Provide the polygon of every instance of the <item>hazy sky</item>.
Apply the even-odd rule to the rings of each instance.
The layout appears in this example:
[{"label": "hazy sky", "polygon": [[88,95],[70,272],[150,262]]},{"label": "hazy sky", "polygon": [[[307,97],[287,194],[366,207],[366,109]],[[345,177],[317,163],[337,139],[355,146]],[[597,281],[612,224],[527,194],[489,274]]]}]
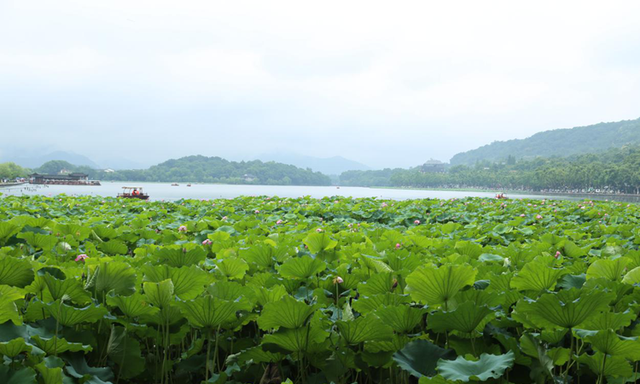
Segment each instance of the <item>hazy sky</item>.
[{"label": "hazy sky", "polygon": [[453,154],[498,140],[527,137],[538,131],[640,117],[640,2],[537,1],[533,2],[445,1],[294,1],[28,0],[0,0],[0,147],[73,151],[101,162],[114,157],[153,163],[190,154],[215,155],[231,159],[249,159],[266,152],[294,152],[322,157],[340,155],[374,167],[418,165],[432,157],[447,161]]}]

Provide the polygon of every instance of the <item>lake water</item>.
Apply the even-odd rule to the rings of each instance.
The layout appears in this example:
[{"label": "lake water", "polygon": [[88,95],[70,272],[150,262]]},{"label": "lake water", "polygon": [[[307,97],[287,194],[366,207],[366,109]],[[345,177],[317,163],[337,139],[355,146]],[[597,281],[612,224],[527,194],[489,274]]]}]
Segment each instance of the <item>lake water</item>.
[{"label": "lake water", "polygon": [[[89,195],[107,197],[114,197],[121,192],[123,186],[129,186],[142,187],[145,193],[149,194],[151,200],[176,200],[184,198],[193,199],[207,199],[230,198],[241,196],[258,196],[262,195],[294,198],[304,196],[319,198],[330,196],[361,197],[373,197],[398,200],[430,198],[446,199],[468,197],[495,197],[494,193],[490,192],[396,189],[354,187],[292,186],[238,185],[206,184],[193,184],[188,188],[185,183],[178,186],[172,186],[168,183],[149,183],[105,182],[100,186],[74,186],[56,185],[42,186],[25,184],[20,186],[0,188],[0,193],[7,195],[49,195],[54,196],[59,194],[76,195]],[[509,195],[513,198],[527,198],[540,199],[545,197],[538,195]]]}]

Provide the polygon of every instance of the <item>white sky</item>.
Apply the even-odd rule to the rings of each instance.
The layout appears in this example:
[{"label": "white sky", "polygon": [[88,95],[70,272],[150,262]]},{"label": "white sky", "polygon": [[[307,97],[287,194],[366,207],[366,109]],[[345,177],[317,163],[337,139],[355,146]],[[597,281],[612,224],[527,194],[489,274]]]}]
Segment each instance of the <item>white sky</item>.
[{"label": "white sky", "polygon": [[3,147],[68,150],[88,156],[98,162],[118,156],[149,164],[193,153],[245,160],[273,151],[292,152],[321,157],[340,155],[375,167],[416,166],[432,157],[447,161],[453,154],[498,140],[527,137],[537,131],[640,118],[640,2],[537,1],[533,2],[499,1],[321,1],[293,1],[29,0],[0,0],[0,127]]}]

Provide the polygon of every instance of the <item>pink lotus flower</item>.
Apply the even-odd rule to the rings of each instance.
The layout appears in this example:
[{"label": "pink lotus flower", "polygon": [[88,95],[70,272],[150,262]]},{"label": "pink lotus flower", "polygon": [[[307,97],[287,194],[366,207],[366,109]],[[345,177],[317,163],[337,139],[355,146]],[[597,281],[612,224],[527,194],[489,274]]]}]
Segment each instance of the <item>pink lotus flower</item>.
[{"label": "pink lotus flower", "polygon": [[539,213],[537,216],[536,214],[536,219],[539,220],[543,218]]},{"label": "pink lotus flower", "polygon": [[225,221],[229,218],[227,216],[223,216],[222,219],[224,221]]},{"label": "pink lotus flower", "polygon": [[419,225],[420,224],[420,220],[415,220],[414,223],[415,225]]},{"label": "pink lotus flower", "polygon": [[178,231],[181,232],[187,232],[187,227],[185,225],[181,225],[180,227],[179,225]]},{"label": "pink lotus flower", "polygon": [[525,217],[525,214],[524,213],[519,216],[521,217]]},{"label": "pink lotus flower", "polygon": [[401,248],[401,244],[400,243],[396,243],[395,247],[396,249],[400,249]]},{"label": "pink lotus flower", "polygon": [[382,209],[383,208],[384,208],[388,206],[388,204],[384,202],[381,204]]},{"label": "pink lotus flower", "polygon": [[557,259],[558,258],[561,256],[561,252],[559,251],[557,251],[554,257]]},{"label": "pink lotus flower", "polygon": [[259,210],[255,210],[254,212],[255,214],[259,214],[261,212]]},{"label": "pink lotus flower", "polygon": [[283,223],[283,221],[282,220],[278,220],[277,219],[276,224],[278,224],[278,225]]},{"label": "pink lotus flower", "polygon": [[341,284],[345,281],[339,276],[338,276],[333,279],[334,286],[336,284]]},{"label": "pink lotus flower", "polygon": [[316,232],[320,233],[324,231],[320,228],[318,228],[317,227]]},{"label": "pink lotus flower", "polygon": [[79,261],[83,261],[89,258],[88,257],[86,254],[81,254],[79,255],[75,258],[76,263],[77,262]]},{"label": "pink lotus flower", "polygon": [[202,245],[211,245],[212,243],[213,242],[209,239],[204,239],[206,240],[202,241]]},{"label": "pink lotus flower", "polygon": [[353,226],[352,222],[351,224],[350,222],[348,225],[348,228],[352,228]]}]

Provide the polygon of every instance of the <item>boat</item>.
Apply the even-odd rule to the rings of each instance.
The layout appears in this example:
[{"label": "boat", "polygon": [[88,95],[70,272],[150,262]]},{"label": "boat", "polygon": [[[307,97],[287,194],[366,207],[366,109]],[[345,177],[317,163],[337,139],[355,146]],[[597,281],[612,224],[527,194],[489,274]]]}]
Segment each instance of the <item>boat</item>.
[{"label": "boat", "polygon": [[121,187],[123,188],[123,192],[117,195],[117,197],[122,198],[130,198],[134,199],[147,200],[149,199],[149,195],[144,193],[143,192],[141,187]]},{"label": "boat", "polygon": [[176,183],[172,183],[171,186],[178,186],[180,185]]},{"label": "boat", "polygon": [[498,199],[510,199],[503,193],[499,194],[497,194],[495,198]]},{"label": "boat", "polygon": [[185,186],[190,187],[191,187],[191,184],[188,184]]}]

